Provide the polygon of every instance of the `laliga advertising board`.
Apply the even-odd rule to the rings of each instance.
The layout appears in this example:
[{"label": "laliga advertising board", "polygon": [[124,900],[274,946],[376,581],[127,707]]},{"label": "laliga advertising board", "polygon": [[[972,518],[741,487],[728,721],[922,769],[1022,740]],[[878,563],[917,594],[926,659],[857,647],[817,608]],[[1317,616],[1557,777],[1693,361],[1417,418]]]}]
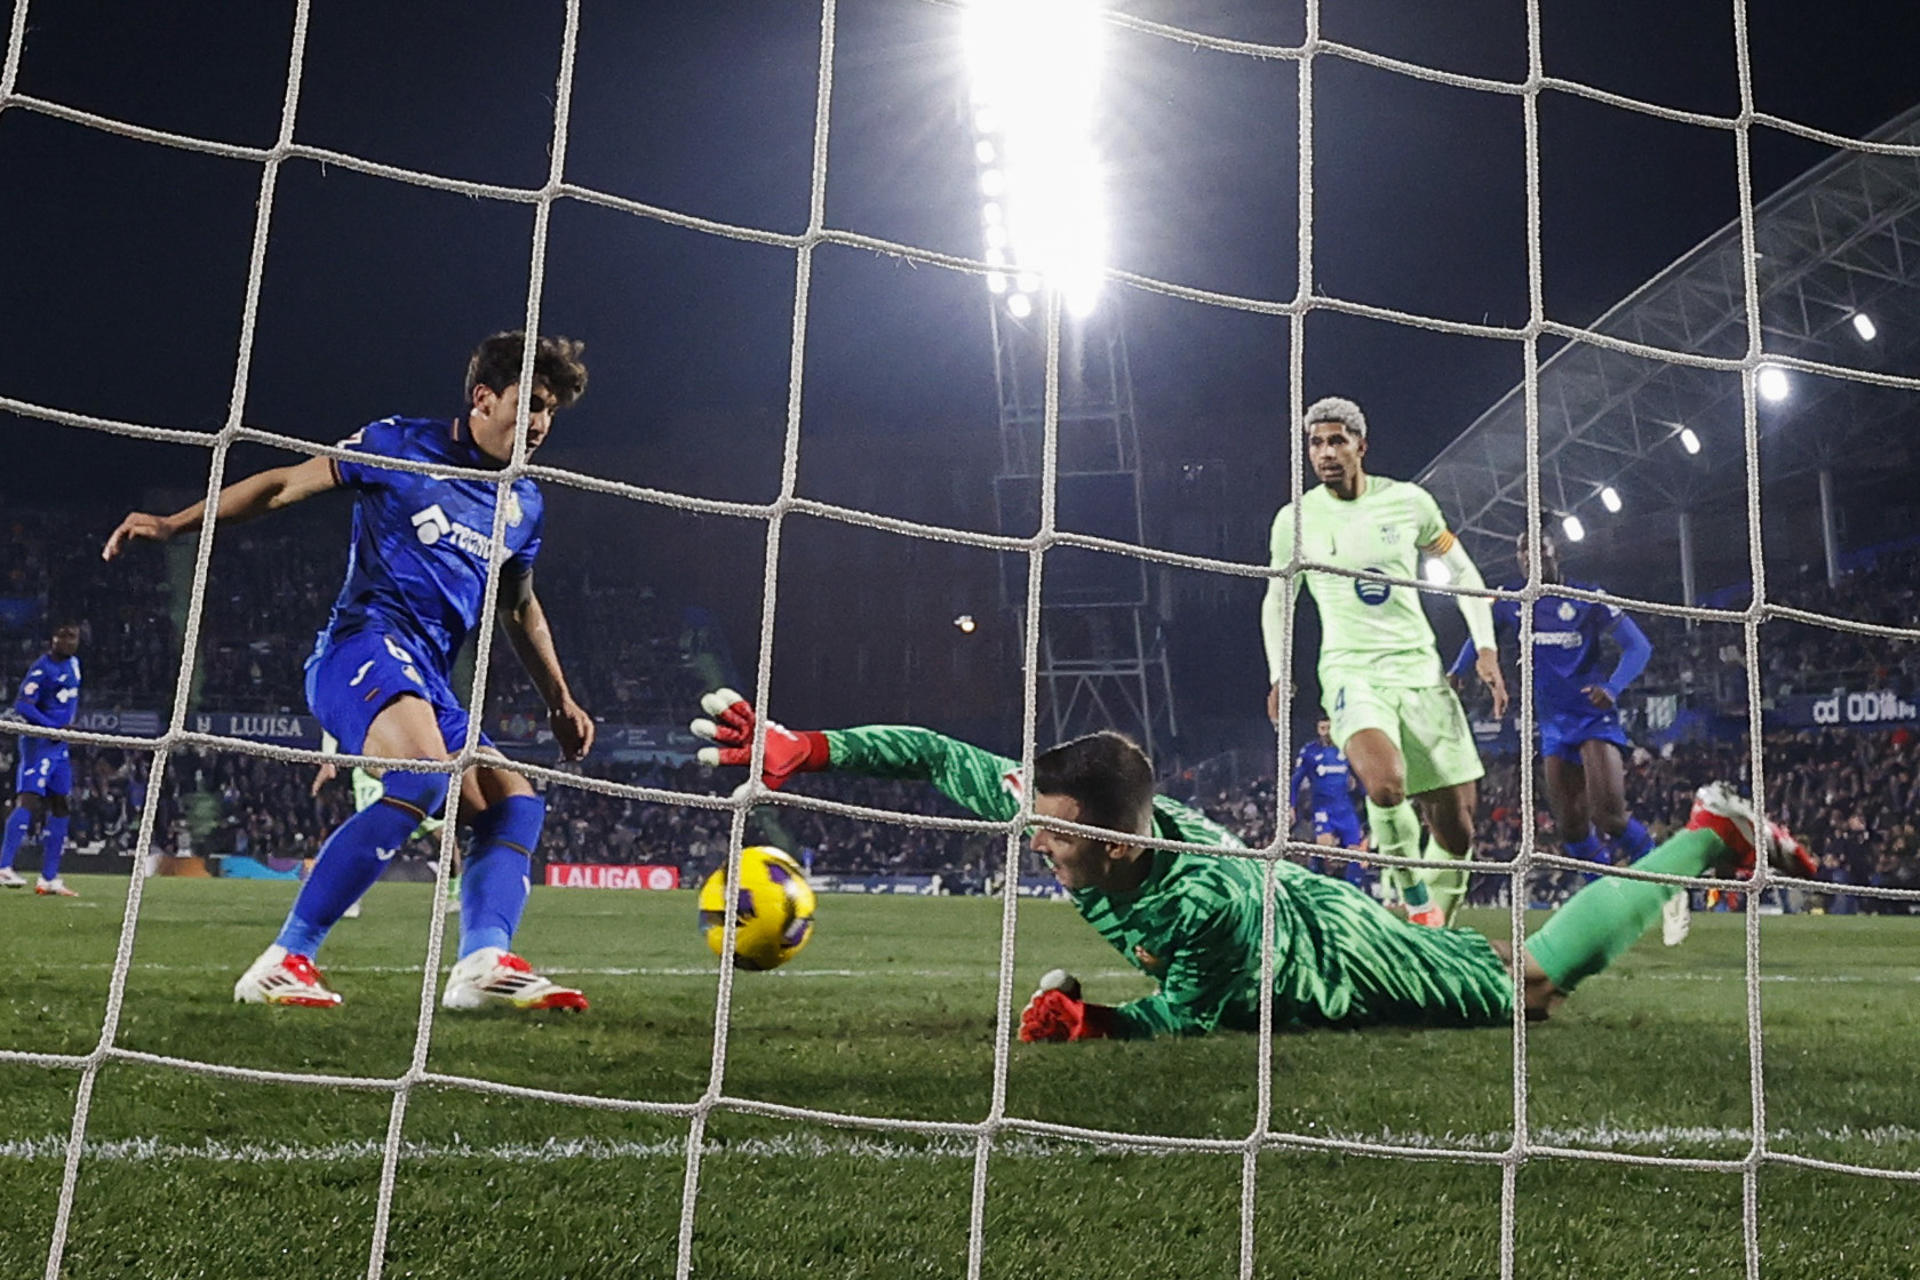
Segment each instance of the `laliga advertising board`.
[{"label": "laliga advertising board", "polygon": [[679,888],[679,869],[673,866],[642,864],[635,865],[547,863],[544,884],[557,887],[667,890]]}]

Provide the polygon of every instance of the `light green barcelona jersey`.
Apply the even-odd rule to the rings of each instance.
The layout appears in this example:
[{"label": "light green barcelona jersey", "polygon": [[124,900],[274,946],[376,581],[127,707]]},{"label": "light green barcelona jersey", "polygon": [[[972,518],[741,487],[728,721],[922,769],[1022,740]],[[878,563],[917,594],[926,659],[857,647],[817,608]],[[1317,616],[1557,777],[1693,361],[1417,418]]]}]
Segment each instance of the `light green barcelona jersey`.
[{"label": "light green barcelona jersey", "polygon": [[[1473,931],[1413,927],[1350,884],[1277,861],[1271,915],[1273,935],[1273,1025],[1350,1026],[1384,1023],[1423,1025],[1504,1025],[1511,1019],[1512,980],[1483,935]],[[1070,895],[1077,911],[1133,966],[1158,982],[1157,993],[1117,1006],[1113,1033],[1120,1038],[1205,1034],[1216,1029],[1256,1030],[1259,1016],[1264,867],[1258,859],[1156,849],[1151,872],[1139,890],[1122,896],[1091,888]],[[827,732],[832,767],[840,771],[928,781],[957,803],[990,819],[1009,820],[1019,811],[1017,762],[920,727],[868,726]],[[1152,834],[1162,839],[1236,848],[1241,842],[1206,816],[1166,797],[1155,797]]]},{"label": "light green barcelona jersey", "polygon": [[[1303,568],[1300,576],[1314,600],[1321,621],[1320,682],[1325,690],[1356,681],[1381,686],[1417,688],[1442,683],[1443,672],[1433,633],[1416,589]],[[1350,501],[1339,499],[1323,484],[1304,493],[1299,503],[1302,559],[1356,571],[1365,570],[1418,582],[1423,552],[1441,555],[1455,542],[1434,499],[1417,484],[1368,475],[1361,495]],[[1292,559],[1295,507],[1289,503],[1275,516],[1270,541],[1272,567],[1283,567]],[[1267,639],[1271,667],[1278,661],[1278,638],[1269,624]],[[1270,671],[1270,679],[1283,679],[1286,673]]]}]

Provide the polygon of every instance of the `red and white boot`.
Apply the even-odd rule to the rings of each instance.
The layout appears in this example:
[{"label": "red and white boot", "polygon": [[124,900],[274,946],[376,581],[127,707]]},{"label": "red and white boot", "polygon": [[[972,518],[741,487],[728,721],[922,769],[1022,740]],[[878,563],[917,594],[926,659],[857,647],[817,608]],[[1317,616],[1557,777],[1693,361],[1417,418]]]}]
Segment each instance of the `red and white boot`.
[{"label": "red and white boot", "polygon": [[1688,829],[1710,830],[1720,837],[1734,855],[1736,874],[1750,875],[1756,864],[1758,848],[1764,847],[1771,867],[1786,874],[1812,879],[1817,877],[1818,865],[1794,836],[1783,825],[1768,823],[1764,840],[1758,837],[1758,819],[1751,801],[1738,795],[1728,783],[1715,782],[1699,788],[1687,825]]},{"label": "red and white boot", "polygon": [[585,1012],[589,1001],[580,990],[564,987],[535,972],[526,960],[499,947],[484,947],[457,962],[450,973],[442,1001],[443,1007],[454,1010],[473,1010],[497,1003],[523,1010],[556,1009]]},{"label": "red and white boot", "polygon": [[292,952],[277,944],[268,948],[237,981],[234,990],[234,1001],[240,1002],[315,1008],[332,1008],[342,1003],[342,997],[327,987],[321,974],[310,957]]}]

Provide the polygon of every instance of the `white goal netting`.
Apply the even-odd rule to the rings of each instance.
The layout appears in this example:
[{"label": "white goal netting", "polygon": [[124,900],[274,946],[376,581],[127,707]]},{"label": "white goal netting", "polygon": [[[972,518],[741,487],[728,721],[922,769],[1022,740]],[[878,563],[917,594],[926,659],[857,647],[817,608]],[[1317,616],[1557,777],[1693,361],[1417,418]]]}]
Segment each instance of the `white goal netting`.
[{"label": "white goal netting", "polygon": [[[1912,643],[1920,629],[1873,626],[1769,603],[1763,549],[1754,375],[1762,363],[1914,393],[1920,380],[1821,363],[1766,350],[1754,266],[1749,132],[1761,125],[1832,147],[1920,157],[1920,150],[1837,137],[1755,109],[1747,58],[1746,5],[1732,4],[1741,106],[1733,117],[1678,111],[1544,74],[1540,3],[1526,4],[1528,74],[1516,82],[1439,71],[1321,38],[1319,4],[1308,0],[1304,43],[1282,47],[1223,39],[1112,13],[1105,20],[1138,35],[1223,54],[1296,64],[1299,106],[1297,288],[1285,301],[1233,296],[1112,269],[1111,282],[1196,303],[1288,319],[1291,397],[1284,418],[1299,420],[1306,363],[1305,317],[1322,310],[1520,346],[1526,387],[1526,497],[1536,528],[1542,509],[1538,386],[1542,339],[1562,339],[1742,377],[1752,604],[1741,610],[1691,608],[1621,596],[1597,596],[1637,610],[1737,626],[1745,639],[1753,794],[1765,806],[1760,626],[1784,618]],[[996,536],[889,517],[801,496],[797,481],[813,260],[821,246],[838,245],[984,278],[990,264],[828,225],[826,197],[837,5],[822,0],[807,226],[797,235],[720,222],[586,188],[567,179],[569,117],[581,4],[566,4],[546,182],[534,189],[479,183],[382,164],[300,142],[298,120],[310,5],[298,3],[277,140],[263,149],[168,133],[19,92],[21,61],[31,55],[29,0],[15,0],[7,59],[0,71],[0,111],[33,112],[141,142],[257,164],[260,192],[226,424],[213,434],[92,417],[0,395],[0,410],[54,425],[207,448],[209,499],[227,482],[230,451],[245,441],[316,456],[342,456],[341,450],[242,424],[278,180],[287,163],[323,164],[390,181],[533,208],[525,331],[539,333],[551,208],[571,200],[701,233],[761,243],[793,254],[796,264],[783,459],[778,497],[764,504],[712,500],[527,461],[524,419],[513,463],[499,472],[462,472],[396,460],[392,467],[475,476],[506,486],[521,477],[682,511],[765,523],[766,535],[755,705],[766,706],[775,645],[782,531],[799,514],[909,537],[960,543],[1027,557],[1023,766],[1028,771],[1037,748],[1041,591],[1050,550],[1083,547],[1181,569],[1268,579],[1267,564],[1173,553],[1065,531],[1055,525],[1062,317],[1058,296],[1043,301],[1047,390],[1040,530],[1031,537]],[[716,964],[716,1021],[707,1086],[692,1103],[579,1096],[435,1071],[428,1067],[443,951],[443,916],[427,934],[411,1065],[393,1078],[273,1071],[131,1050],[118,1042],[145,881],[131,877],[97,1047],[78,1055],[0,1050],[0,1061],[74,1072],[77,1091],[45,1276],[61,1276],[96,1082],[104,1066],[118,1061],[260,1083],[358,1088],[392,1095],[366,1276],[383,1274],[409,1101],[425,1086],[680,1118],[687,1123],[676,1275],[698,1272],[694,1230],[710,1116],[729,1110],[871,1132],[911,1132],[969,1146],[974,1154],[966,1274],[981,1274],[991,1161],[1005,1141],[1026,1136],[1144,1149],[1203,1152],[1242,1157],[1239,1275],[1255,1274],[1255,1209],[1263,1154],[1312,1150],[1475,1163],[1501,1169],[1500,1273],[1515,1273],[1516,1174],[1530,1160],[1596,1161],[1716,1172],[1741,1180],[1746,1274],[1760,1275],[1764,1232],[1759,1175],[1771,1163],[1915,1182],[1920,1171],[1830,1162],[1777,1150],[1768,1135],[1760,978],[1759,903],[1769,885],[1812,887],[1761,867],[1746,897],[1746,1028],[1751,1094],[1750,1149],[1739,1159],[1685,1159],[1552,1143],[1528,1125],[1527,1023],[1515,1000],[1511,1139],[1501,1148],[1359,1141],[1286,1131],[1273,1125],[1273,1037],[1258,1037],[1258,1120],[1243,1136],[1211,1139],[1105,1131],[1024,1119],[1007,1108],[1007,1078],[1017,1007],[1014,971],[1018,875],[1003,876],[991,1104],[977,1120],[942,1124],[829,1112],[738,1097],[728,1092],[729,1019],[735,971]],[[1326,296],[1314,284],[1315,69],[1330,58],[1520,103],[1525,127],[1528,320],[1518,327],[1464,323]],[[1550,91],[1727,134],[1739,159],[1747,350],[1724,360],[1636,343],[1549,319],[1542,297],[1539,98]],[[171,720],[158,739],[63,730],[50,735],[84,746],[148,752],[156,781],[182,750],[215,749],[315,764],[317,754],[189,730],[188,709],[216,523],[210,514],[198,547]],[[891,813],[821,799],[775,795],[756,782],[733,798],[691,795],[530,766],[525,772],[550,787],[583,787],[646,802],[729,810],[734,874],[751,807],[773,801],[848,815],[985,833],[1005,842],[1007,867],[1017,867],[1031,806],[1005,824]],[[1523,943],[1527,877],[1538,866],[1594,871],[1590,864],[1537,852],[1529,823],[1517,858],[1476,868],[1513,882],[1511,944]],[[1530,622],[1522,623],[1521,759],[1531,761],[1534,720]],[[1304,858],[1317,847],[1289,842],[1291,798],[1280,796],[1276,840],[1254,857]],[[491,627],[481,627],[471,696],[475,728],[493,654]],[[161,787],[149,785],[136,854],[151,846]],[[1269,930],[1261,1031],[1272,1029],[1272,942]],[[1534,812],[1532,768],[1521,768],[1521,812]],[[1285,778],[1293,749],[1283,713],[1277,755]],[[471,736],[456,759],[438,768],[458,772],[478,759]],[[1920,898],[1920,893],[1856,886],[1859,896]],[[1545,593],[1536,567],[1529,586],[1511,597],[1530,602]],[[1301,451],[1293,447],[1292,494],[1304,484]],[[451,822],[442,834],[442,878],[455,841]],[[421,769],[419,761],[366,760],[379,766]],[[1458,591],[1421,582],[1397,582],[1409,590]],[[492,535],[499,546],[507,508],[502,502]]]}]

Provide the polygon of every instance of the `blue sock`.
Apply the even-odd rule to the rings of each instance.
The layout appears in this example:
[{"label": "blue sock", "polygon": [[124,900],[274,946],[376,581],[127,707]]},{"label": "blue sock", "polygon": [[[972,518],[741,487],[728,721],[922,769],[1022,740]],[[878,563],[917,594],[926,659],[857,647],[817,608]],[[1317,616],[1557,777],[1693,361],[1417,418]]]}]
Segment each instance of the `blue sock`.
[{"label": "blue sock", "polygon": [[1635,818],[1629,817],[1621,833],[1610,839],[1611,845],[1625,855],[1623,860],[1629,862],[1637,861],[1651,850],[1654,842],[1646,827]]},{"label": "blue sock", "polygon": [[4,828],[4,840],[0,844],[0,868],[12,868],[20,845],[24,840],[31,824],[32,814],[24,807],[15,807],[7,819]]},{"label": "blue sock", "polygon": [[1586,861],[1603,863],[1607,861],[1603,851],[1600,838],[1593,829],[1589,828],[1585,834],[1578,840],[1563,842],[1563,851],[1566,856],[1580,859]]},{"label": "blue sock", "polygon": [[402,848],[424,816],[437,816],[445,800],[449,779],[445,774],[390,772],[384,798],[349,818],[326,840],[275,942],[293,953],[312,956],[344,912],[376,882],[395,853]]},{"label": "blue sock", "polygon": [[45,821],[43,832],[43,855],[40,875],[42,879],[51,880],[58,878],[60,861],[70,824],[70,816],[49,816]]},{"label": "blue sock", "polygon": [[545,814],[544,800],[538,796],[511,796],[484,811],[476,820],[470,850],[460,879],[461,909],[459,959],[489,946],[509,950],[530,893],[530,856],[538,844]]}]

